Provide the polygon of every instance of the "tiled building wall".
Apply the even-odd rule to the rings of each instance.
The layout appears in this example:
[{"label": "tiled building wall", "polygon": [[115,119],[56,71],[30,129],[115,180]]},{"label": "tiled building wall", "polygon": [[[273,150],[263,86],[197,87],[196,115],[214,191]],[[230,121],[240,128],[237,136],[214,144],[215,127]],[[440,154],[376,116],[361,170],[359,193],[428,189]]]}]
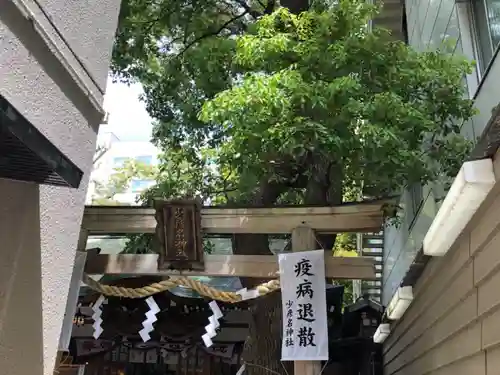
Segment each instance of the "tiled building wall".
[{"label": "tiled building wall", "polygon": [[[384,362],[386,375],[495,375],[500,374],[500,186],[498,182],[494,189],[449,253],[443,257],[432,258],[414,289],[414,300],[401,320],[392,326],[392,333],[384,344]],[[497,180],[500,176],[500,161],[497,154],[495,165]]]}]

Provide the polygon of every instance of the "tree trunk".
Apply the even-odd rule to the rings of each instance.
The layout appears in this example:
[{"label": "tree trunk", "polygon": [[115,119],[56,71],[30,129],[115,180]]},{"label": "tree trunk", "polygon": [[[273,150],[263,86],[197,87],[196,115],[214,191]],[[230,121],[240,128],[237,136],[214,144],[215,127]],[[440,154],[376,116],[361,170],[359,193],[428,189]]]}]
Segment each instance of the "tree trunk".
[{"label": "tree trunk", "polygon": [[[276,292],[253,301],[250,308],[251,314],[251,319],[249,327],[249,335],[246,340],[243,352],[243,358],[247,365],[246,373],[250,375],[270,375],[266,368],[281,374],[286,375],[280,363],[281,351],[281,293]],[[233,236],[233,253],[241,255],[266,255],[270,254],[268,235],[258,234],[239,234]],[[279,184],[271,183],[266,178],[261,184],[251,203],[252,207],[264,207],[273,205],[281,194],[287,190],[286,186]],[[263,281],[250,278],[240,278],[244,287],[251,288]]]},{"label": "tree trunk", "polygon": [[252,318],[249,329],[249,335],[245,343],[243,354],[243,358],[248,364],[246,370],[248,375],[268,375],[272,372],[284,375],[293,375],[293,364],[290,362],[281,362],[282,314],[281,292],[275,292],[259,298],[254,301],[250,309]]},{"label": "tree trunk", "polygon": [[[342,169],[341,165],[329,161],[315,160],[314,165],[316,166],[313,174],[307,185],[305,199],[305,205],[311,205],[323,206],[330,205],[337,205],[342,203]],[[318,245],[326,251],[331,251],[335,243],[336,235],[329,234],[327,235],[317,235]]]},{"label": "tree trunk", "polygon": [[[237,234],[233,236],[232,241],[233,253],[240,255],[270,255],[268,236],[264,234]],[[250,204],[251,207],[268,207],[273,205],[281,194],[287,190],[285,185],[269,182],[266,177],[261,183]],[[244,287],[251,288],[263,281],[250,278],[241,278],[241,281]]]},{"label": "tree trunk", "polygon": [[[277,292],[254,300],[251,306],[251,321],[247,338],[243,352],[243,360],[247,362],[246,373],[250,375],[268,375],[272,372],[284,375],[293,375],[293,364],[289,362],[281,362],[282,312],[281,292]],[[316,165],[313,176],[308,182],[306,188],[305,203],[312,205],[338,204],[342,202],[342,183],[341,166],[325,160],[317,160],[313,159],[311,164]],[[237,254],[270,254],[268,236],[259,234],[247,234],[233,236],[233,251]],[[252,203],[256,206],[268,206],[274,204],[280,195],[288,188],[284,185],[271,184],[266,180],[261,186]],[[281,5],[289,9],[291,13],[298,14],[309,9],[309,0],[281,0]],[[328,250],[332,250],[335,240],[335,235],[318,236],[318,246]],[[263,280],[242,279],[243,286],[250,287],[257,284]]]},{"label": "tree trunk", "polygon": [[[251,311],[252,317],[250,325],[249,336],[246,340],[242,358],[248,363],[246,371],[248,375],[269,375],[269,370],[282,375],[293,375],[293,363],[281,363],[282,311],[281,292],[277,292],[252,301]],[[342,184],[341,167],[330,162],[323,162],[315,160],[316,165],[313,176],[308,182],[306,189],[305,203],[312,205],[325,205],[338,204],[342,202]],[[255,234],[245,234],[233,236],[233,249],[236,254],[270,254],[268,239],[267,235]],[[253,201],[253,206],[268,206],[273,204],[282,193],[286,191],[286,186],[273,184],[266,181],[261,186]],[[318,246],[330,251],[333,247],[335,240],[335,235],[318,235]],[[250,288],[263,280],[242,279],[243,285]]]},{"label": "tree trunk", "polygon": [[308,10],[310,6],[310,1],[308,0],[281,0],[281,2],[280,2],[282,6],[288,8],[291,13],[298,14],[300,13]]}]

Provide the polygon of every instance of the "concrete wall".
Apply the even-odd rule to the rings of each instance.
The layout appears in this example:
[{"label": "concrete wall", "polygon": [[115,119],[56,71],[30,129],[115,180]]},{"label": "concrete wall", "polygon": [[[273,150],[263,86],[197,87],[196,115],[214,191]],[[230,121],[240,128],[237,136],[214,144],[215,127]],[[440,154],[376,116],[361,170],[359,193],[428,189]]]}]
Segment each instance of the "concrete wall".
[{"label": "concrete wall", "polygon": [[75,55],[81,60],[90,76],[95,82],[102,93],[105,88],[111,55],[111,47],[113,42],[120,2],[115,0],[82,0],[78,1],[58,0],[38,0],[41,7],[49,14],[55,26],[70,46]]},{"label": "concrete wall", "polygon": [[86,192],[98,128],[103,112],[101,107],[113,39],[121,0],[79,1],[58,0],[37,2],[33,0],[0,0],[0,93],[85,173],[80,189],[73,189],[35,185],[10,181],[0,181],[0,237],[2,241],[0,261],[0,364],[1,372],[10,375],[25,375],[52,374],[76,249]]},{"label": "concrete wall", "polygon": [[0,367],[3,374],[42,374],[44,362],[43,339],[42,292],[40,229],[38,208],[39,204],[39,192],[38,185],[12,182],[0,179],[0,237],[1,241],[0,274]]},{"label": "concrete wall", "polygon": [[[414,288],[415,299],[401,320],[393,325],[391,334],[384,344],[384,354],[385,374],[416,375],[497,375],[500,371],[500,191],[500,181],[492,192],[448,254],[443,257],[432,258]],[[500,179],[500,153],[495,160],[495,171],[498,182]]]}]

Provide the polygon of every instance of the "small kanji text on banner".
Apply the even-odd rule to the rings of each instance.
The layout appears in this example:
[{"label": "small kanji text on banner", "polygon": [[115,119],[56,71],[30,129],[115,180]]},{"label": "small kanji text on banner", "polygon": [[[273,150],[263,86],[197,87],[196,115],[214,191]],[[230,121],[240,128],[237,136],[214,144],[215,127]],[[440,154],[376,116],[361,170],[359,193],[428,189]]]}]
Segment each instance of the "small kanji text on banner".
[{"label": "small kanji text on banner", "polygon": [[313,360],[328,360],[327,308],[326,303],[325,258],[323,250],[279,254],[280,281],[282,292],[283,318],[282,361]]}]

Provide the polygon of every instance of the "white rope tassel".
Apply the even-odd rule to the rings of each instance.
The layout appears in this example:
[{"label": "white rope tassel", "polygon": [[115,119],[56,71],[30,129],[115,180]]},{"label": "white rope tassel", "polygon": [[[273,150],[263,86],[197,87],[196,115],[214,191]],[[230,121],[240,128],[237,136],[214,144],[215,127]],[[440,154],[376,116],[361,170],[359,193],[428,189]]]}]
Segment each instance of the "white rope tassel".
[{"label": "white rope tassel", "polygon": [[106,299],[105,299],[104,295],[100,295],[95,304],[91,307],[94,312],[92,316],[93,321],[94,319],[93,328],[94,331],[93,334],[94,339],[98,339],[102,333],[103,329],[101,325],[103,321],[101,317],[102,313],[102,311],[101,307],[104,302],[105,304]]},{"label": "white rope tassel", "polygon": [[146,299],[146,303],[148,304],[149,308],[148,312],[145,314],[146,318],[142,323],[144,328],[138,332],[140,336],[144,343],[151,339],[150,334],[154,329],[153,324],[157,319],[156,315],[161,311],[159,307],[152,296]]},{"label": "white rope tassel", "polygon": [[209,325],[205,326],[206,334],[202,335],[202,339],[204,343],[207,348],[213,345],[212,337],[213,339],[217,334],[217,330],[220,326],[219,319],[223,318],[223,314],[221,310],[216,301],[212,301],[208,304],[214,315],[209,316]]}]

